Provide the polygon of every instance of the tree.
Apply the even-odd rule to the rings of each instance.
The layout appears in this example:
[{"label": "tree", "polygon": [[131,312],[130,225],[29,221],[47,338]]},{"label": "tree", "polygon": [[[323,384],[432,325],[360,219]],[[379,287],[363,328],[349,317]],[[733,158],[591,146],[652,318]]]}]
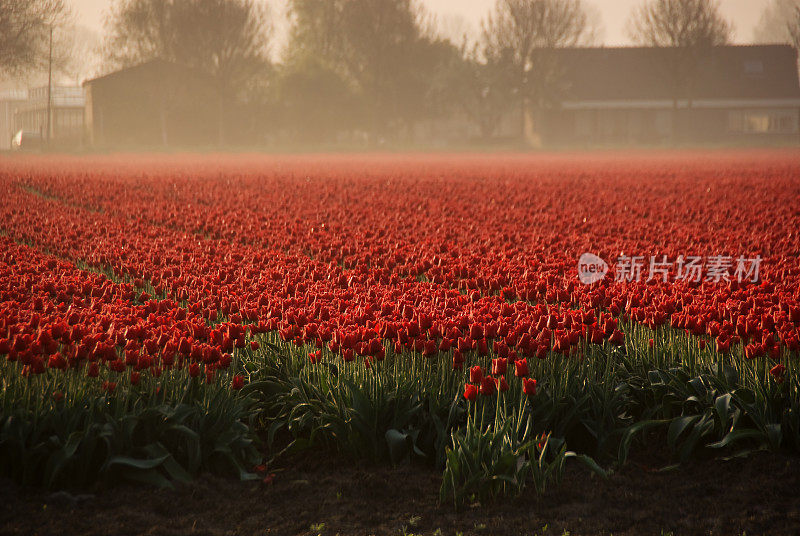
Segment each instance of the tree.
[{"label": "tree", "polygon": [[157,58],[183,64],[210,74],[229,86],[237,86],[267,64],[269,36],[268,12],[252,0],[119,0],[112,11],[105,46],[107,65],[112,68],[123,68]]},{"label": "tree", "polygon": [[319,144],[334,139],[339,132],[352,128],[360,119],[356,113],[358,100],[351,87],[334,71],[312,57],[294,61],[280,69],[277,85],[277,99],[282,126],[294,142]]},{"label": "tree", "polygon": [[629,22],[629,34],[635,43],[645,46],[665,48],[662,54],[666,83],[671,85],[673,98],[673,139],[677,136],[679,115],[678,106],[680,99],[686,99],[687,107],[691,108],[701,61],[709,52],[712,47],[724,45],[730,42],[733,29],[731,24],[723,18],[719,10],[719,3],[715,0],[647,0],[639,8],[635,9]]},{"label": "tree", "polygon": [[529,106],[536,111],[553,103],[561,74],[560,68],[554,54],[554,49],[588,44],[596,39],[596,29],[591,20],[585,2],[581,0],[497,0],[494,9],[484,22],[482,35],[483,51],[487,64],[506,65],[510,69],[521,113],[521,136],[525,138],[526,122],[529,117]]},{"label": "tree", "polygon": [[288,13],[291,25],[289,40],[284,59],[287,64],[313,58],[340,71],[344,69],[346,36],[342,30],[345,4],[347,0],[290,0],[288,6]]},{"label": "tree", "polygon": [[0,0],[0,71],[17,73],[41,67],[46,64],[50,29],[63,20],[67,13],[61,0]]},{"label": "tree", "polygon": [[732,26],[720,15],[718,2],[714,0],[649,0],[635,10],[629,24],[629,33],[634,42],[645,46],[662,47],[677,47],[693,50],[726,44],[730,41]]},{"label": "tree", "polygon": [[225,119],[229,102],[241,98],[243,91],[268,68],[269,23],[267,10],[253,0],[119,0],[112,10],[105,43],[106,64],[108,68],[123,68],[158,58],[192,67],[213,77],[219,94],[219,142],[225,141]]},{"label": "tree", "polygon": [[792,30],[797,30],[797,10],[800,9],[800,0],[772,0],[764,10],[754,31],[754,40],[758,43],[792,43],[797,47],[799,42],[793,37]]},{"label": "tree", "polygon": [[793,45],[796,50],[800,50],[800,6],[796,6],[793,15],[787,24],[790,37]]},{"label": "tree", "polygon": [[455,106],[457,112],[465,114],[479,128],[482,139],[487,140],[494,135],[504,116],[512,110],[515,104],[516,94],[514,87],[516,80],[513,76],[513,68],[509,57],[495,57],[485,58],[478,43],[469,44],[465,43],[462,48],[460,57],[454,60],[447,71],[447,87],[440,92],[450,104]]},{"label": "tree", "polygon": [[467,21],[464,16],[457,14],[447,14],[432,17],[432,23],[435,27],[436,35],[443,39],[448,41],[461,48],[469,46],[476,41],[478,36],[476,33],[479,29],[474,26]]},{"label": "tree", "polygon": [[415,121],[427,115],[426,102],[431,80],[437,73],[437,66],[457,51],[454,46],[434,35],[426,12],[418,1],[410,0],[289,0],[289,11],[291,25],[290,36],[285,59],[286,65],[319,62],[319,67],[329,70],[346,83],[357,96],[358,109],[352,110],[352,114],[363,118],[363,125],[374,142],[406,132]]},{"label": "tree", "polygon": [[53,37],[53,75],[73,85],[79,85],[85,80],[94,76],[99,68],[99,47],[101,43],[100,35],[87,27],[67,22],[56,25]]}]

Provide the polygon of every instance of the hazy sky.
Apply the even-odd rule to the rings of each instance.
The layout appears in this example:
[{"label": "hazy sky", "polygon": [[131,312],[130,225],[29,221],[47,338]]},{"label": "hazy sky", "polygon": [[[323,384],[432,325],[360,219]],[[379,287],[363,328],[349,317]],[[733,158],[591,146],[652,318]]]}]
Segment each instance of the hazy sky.
[{"label": "hazy sky", "polygon": [[[639,4],[642,0],[586,0],[599,10],[602,16],[602,24],[604,28],[604,44],[609,45],[630,44],[625,32],[626,22],[632,8]],[[733,22],[735,30],[734,40],[741,43],[750,42],[753,37],[753,29],[769,0],[721,0],[721,8],[725,16]],[[494,3],[494,0],[421,0],[435,14],[447,17],[454,15],[462,16],[469,24],[477,26],[482,17],[486,14]],[[66,0],[72,4],[78,23],[101,33],[104,16],[113,0]],[[282,1],[271,1],[269,5],[280,5]]]}]

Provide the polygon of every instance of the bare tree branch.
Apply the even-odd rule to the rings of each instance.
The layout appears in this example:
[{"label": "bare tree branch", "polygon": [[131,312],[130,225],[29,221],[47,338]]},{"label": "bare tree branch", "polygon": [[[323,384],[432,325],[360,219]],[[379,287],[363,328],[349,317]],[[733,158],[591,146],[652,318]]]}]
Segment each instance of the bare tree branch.
[{"label": "bare tree branch", "polygon": [[528,112],[528,105],[539,108],[552,104],[557,98],[559,80],[562,76],[561,68],[553,54],[553,49],[591,44],[596,37],[596,31],[584,0],[497,0],[493,10],[483,23],[482,42],[487,63],[506,65],[512,72],[511,79],[515,80],[514,85],[521,110],[521,134],[524,134],[524,125]]},{"label": "bare tree branch", "polygon": [[794,7],[793,17],[786,23],[787,29],[792,41],[792,43],[796,50],[800,49],[800,6]]},{"label": "bare tree branch", "polygon": [[791,43],[792,39],[791,28],[795,21],[795,10],[800,7],[800,0],[771,0],[765,8],[754,30],[754,39],[756,43],[768,44],[785,43]]},{"label": "bare tree branch", "polygon": [[68,14],[61,0],[0,0],[0,72],[19,73],[41,67],[47,60],[47,50],[50,28],[63,21]]},{"label": "bare tree branch", "polygon": [[270,29],[267,9],[251,0],[119,0],[112,12],[107,32],[105,47],[106,66],[110,68],[122,68],[157,58],[176,62],[193,67],[216,77],[221,85],[233,89],[266,66]]},{"label": "bare tree branch", "polygon": [[437,66],[450,56],[457,56],[458,50],[449,42],[439,39],[433,26],[434,22],[418,0],[290,0],[289,11],[292,25],[285,63],[290,66],[310,62],[317,62],[333,72],[359,96],[360,108],[357,113],[364,116],[367,129],[376,139],[393,135],[425,114],[431,82],[437,75]]},{"label": "bare tree branch", "polygon": [[635,10],[629,24],[629,34],[635,43],[647,46],[664,47],[679,47],[690,48],[716,46],[727,44],[730,40],[733,26],[720,15],[719,4],[716,0],[649,0]]}]

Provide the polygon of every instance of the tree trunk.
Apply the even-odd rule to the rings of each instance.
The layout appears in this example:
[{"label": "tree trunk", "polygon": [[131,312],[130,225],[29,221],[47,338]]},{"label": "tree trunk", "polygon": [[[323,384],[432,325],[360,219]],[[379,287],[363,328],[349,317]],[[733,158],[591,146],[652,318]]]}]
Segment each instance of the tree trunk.
[{"label": "tree trunk", "polygon": [[678,97],[676,96],[673,100],[672,118],[671,133],[671,145],[675,146],[677,142],[677,134],[679,118],[678,109]]},{"label": "tree trunk", "polygon": [[221,87],[218,91],[217,122],[217,130],[218,128],[217,137],[217,145],[221,148],[224,146],[225,142],[225,93]]},{"label": "tree trunk", "polygon": [[169,140],[168,137],[166,99],[165,91],[162,84],[160,88],[159,107],[159,116],[160,124],[161,142],[163,147],[167,149]]}]

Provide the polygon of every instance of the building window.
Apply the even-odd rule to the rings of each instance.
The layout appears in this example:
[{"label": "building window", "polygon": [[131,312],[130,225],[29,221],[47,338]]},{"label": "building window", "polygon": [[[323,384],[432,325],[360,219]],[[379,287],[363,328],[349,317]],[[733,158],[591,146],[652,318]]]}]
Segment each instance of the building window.
[{"label": "building window", "polygon": [[796,115],[783,114],[777,117],[776,124],[779,132],[783,132],[792,133],[797,132],[797,128],[798,124]]},{"label": "building window", "polygon": [[770,132],[770,119],[771,117],[769,113],[755,112],[745,113],[743,127],[745,132],[756,133],[766,133]]},{"label": "building window", "polygon": [[795,110],[755,110],[733,111],[729,112],[729,131],[736,132],[754,134],[793,134],[798,132],[798,112]]},{"label": "building window", "polygon": [[746,75],[751,76],[758,76],[763,75],[764,69],[763,60],[748,60],[744,62],[744,71]]}]

